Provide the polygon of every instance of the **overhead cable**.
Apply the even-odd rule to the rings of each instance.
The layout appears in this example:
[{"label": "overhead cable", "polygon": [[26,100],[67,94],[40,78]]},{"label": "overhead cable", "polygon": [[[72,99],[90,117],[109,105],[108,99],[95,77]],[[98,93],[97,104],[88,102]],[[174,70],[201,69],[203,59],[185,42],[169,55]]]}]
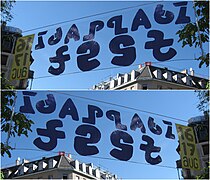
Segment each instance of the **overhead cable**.
[{"label": "overhead cable", "polygon": [[166,118],[174,119],[175,120],[185,122],[185,123],[189,121],[187,121],[179,118],[170,117],[172,116],[163,115],[161,114],[148,111],[147,111],[140,109],[135,108],[123,105],[120,105],[118,104],[105,101],[99,100],[94,99],[82,96],[80,96],[69,94],[64,92],[49,90],[47,91],[52,92],[58,94],[62,94],[68,96],[74,97],[76,98],[83,99],[87,100],[101,103],[105,104],[119,107],[132,110],[143,112],[149,114],[151,114],[159,116]]},{"label": "overhead cable", "polygon": [[[121,162],[122,161],[120,161],[116,159],[107,157],[95,156],[89,156],[89,158],[93,158],[100,159],[109,160]],[[29,151],[44,151],[42,150],[27,148],[14,148],[14,150],[18,150]],[[128,160],[129,161],[125,161],[123,162],[132,163],[144,165],[151,166],[150,164],[141,162]],[[176,167],[163,165],[154,165],[162,168],[165,168],[176,169]],[[58,152],[56,151],[50,151],[54,154],[59,154],[59,150]],[[66,154],[70,154],[76,156],[78,155],[70,153],[69,152],[65,152]]]},{"label": "overhead cable", "polygon": [[60,22],[52,24],[39,27],[23,31],[23,33],[37,30],[50,27],[62,24],[64,24],[75,21],[89,18],[98,16],[111,13],[117,12],[119,11],[131,9],[139,7],[148,5],[153,4],[160,3],[158,2],[163,2],[163,0],[159,0],[161,1],[150,2],[134,6],[127,7],[119,9],[107,11],[105,12],[95,14],[82,17],[73,19]]},{"label": "overhead cable", "polygon": [[[101,71],[113,69],[125,68],[129,68],[127,66],[125,67],[108,67],[104,68],[94,69],[88,72],[78,71],[71,72],[67,73],[60,74],[59,76],[64,76],[69,75],[75,74],[86,73]],[[191,61],[195,59],[173,59],[167,62],[166,61],[164,62],[150,62],[153,64],[157,64],[168,63],[172,62],[185,61]],[[47,78],[58,77],[58,76],[48,75],[44,76],[41,76],[33,78],[33,80]],[[139,65],[139,62],[138,64],[134,64],[129,66],[129,67],[133,67]],[[204,77],[205,75],[198,74],[199,76],[203,76]],[[171,66],[174,69],[176,69],[178,68],[176,68]],[[178,69],[180,72],[181,69]]]}]

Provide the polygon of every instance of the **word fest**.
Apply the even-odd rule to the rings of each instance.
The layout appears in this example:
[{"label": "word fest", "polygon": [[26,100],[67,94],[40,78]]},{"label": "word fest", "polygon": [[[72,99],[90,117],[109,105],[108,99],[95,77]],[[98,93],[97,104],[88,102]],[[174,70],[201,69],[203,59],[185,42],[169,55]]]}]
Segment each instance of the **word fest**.
[{"label": "word fest", "polygon": [[[110,18],[106,24],[108,28],[112,28],[116,36],[110,41],[109,46],[110,51],[114,54],[119,55],[113,57],[111,61],[112,64],[118,66],[130,66],[136,59],[136,54],[135,41],[132,36],[128,35],[128,28],[123,26],[123,15],[119,15]],[[95,36],[104,28],[105,24],[102,20],[98,20],[90,22],[89,29],[89,34],[83,36],[83,42],[77,49],[77,65],[80,70],[84,72],[86,71],[90,71],[100,66],[100,62],[97,58],[100,51],[100,44],[94,40]],[[156,60],[160,61],[164,61],[172,59],[177,53],[175,49],[171,47],[173,44],[174,39],[164,39],[164,33],[159,30],[149,30],[147,34],[147,38],[153,38],[153,41],[149,41],[145,43],[145,49],[152,49],[153,55]],[[59,75],[65,71],[65,63],[71,59],[70,54],[63,54],[69,50],[67,45],[71,39],[75,41],[79,41],[81,36],[77,25],[73,24],[69,29],[64,39],[64,45],[60,47],[56,50],[56,56],[49,58],[50,63],[56,63],[55,67],[52,65],[48,68],[48,72],[53,75]],[[173,12],[163,9],[165,5],[159,4],[155,7],[154,15],[154,19],[156,23],[163,25],[170,24],[175,18],[175,16]],[[132,22],[131,29],[132,32],[136,31],[142,26],[146,29],[151,29],[152,25],[147,15],[143,9],[139,9],[135,15]],[[190,17],[186,15],[187,9],[187,1],[183,2],[172,3],[175,7],[179,8],[179,12],[177,17],[176,17],[175,24],[185,24],[191,22]],[[63,36],[63,32],[61,27],[56,29],[56,33],[48,38],[48,45],[52,46],[60,42]],[[43,38],[47,34],[47,30],[38,33],[38,38],[37,43],[35,46],[35,50],[37,50],[45,48],[45,44]],[[170,48],[163,50],[167,52],[161,52],[161,48],[164,48],[168,47]]]},{"label": "word fest", "polygon": [[[76,135],[74,139],[74,148],[77,153],[83,156],[95,155],[99,153],[99,148],[95,145],[101,140],[101,133],[99,129],[95,125],[97,119],[103,117],[104,113],[100,107],[88,104],[87,108],[88,110],[88,116],[81,118],[83,124],[78,126],[75,132]],[[106,113],[106,118],[114,122],[115,124],[116,130],[113,131],[110,136],[110,140],[112,144],[115,148],[110,151],[110,155],[115,158],[122,161],[127,161],[132,158],[133,154],[133,148],[132,144],[134,143],[132,136],[128,133],[128,129],[127,125],[121,123],[121,119],[120,112],[115,110],[107,110]],[[40,149],[47,151],[50,151],[56,148],[58,139],[65,139],[65,132],[55,128],[62,128],[64,123],[59,119],[54,119],[47,121],[45,129],[41,128],[36,129],[38,135],[50,138],[49,142],[45,142],[39,137],[33,141],[34,145]],[[143,132],[142,139],[147,144],[140,144],[140,150],[145,151],[145,159],[149,164],[155,165],[161,163],[162,159],[160,155],[156,156],[157,157],[152,156],[152,153],[157,153],[161,151],[161,147],[154,146],[154,140],[150,136],[146,135],[147,130],[143,122],[137,113],[135,113],[132,118],[130,124],[130,130],[135,131],[139,129],[142,134]],[[45,114],[49,114],[53,113],[56,109],[56,101],[53,94],[46,94],[47,98],[45,100],[41,100],[36,103],[36,108],[40,113]],[[68,98],[63,105],[59,113],[59,118],[63,119],[67,116],[71,116],[71,119],[75,121],[79,121],[79,116],[77,108],[71,98]],[[34,108],[31,103],[31,98],[36,96],[36,92],[23,91],[23,101],[24,105],[20,107],[20,112],[25,113],[35,114]],[[154,122],[154,118],[150,117],[148,119],[148,127],[151,132],[156,135],[161,135],[163,132],[162,128]],[[165,138],[174,139],[176,138],[172,131],[172,123],[168,121],[163,120],[162,122],[166,125],[167,129],[165,134]]]}]

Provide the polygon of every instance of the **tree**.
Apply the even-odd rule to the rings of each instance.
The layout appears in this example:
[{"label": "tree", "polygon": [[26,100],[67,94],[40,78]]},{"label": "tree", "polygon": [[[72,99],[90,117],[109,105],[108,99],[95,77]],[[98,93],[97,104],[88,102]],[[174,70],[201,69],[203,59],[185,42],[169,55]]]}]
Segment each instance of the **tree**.
[{"label": "tree", "polygon": [[0,176],[2,177],[0,178],[1,180],[5,178],[4,177],[2,170],[0,173],[2,174]]},{"label": "tree", "polygon": [[204,114],[209,112],[209,106],[208,108],[209,104],[209,92],[208,90],[205,90],[201,91],[197,91],[198,93],[198,97],[200,102],[199,103],[197,107],[198,109],[204,113]]},{"label": "tree", "polygon": [[197,96],[199,99],[199,104],[197,106],[198,110],[202,112],[203,112],[204,116],[206,116],[206,118],[209,118],[209,91],[208,89],[206,90],[195,91],[197,92]]},{"label": "tree", "polygon": [[15,3],[15,0],[1,0],[1,23],[4,22],[11,21],[11,20],[13,17],[11,11],[12,8],[14,3]]},{"label": "tree", "polygon": [[[197,19],[197,25],[196,22],[191,22],[185,25],[181,30],[177,31],[176,35],[177,34],[179,35],[179,39],[178,42],[182,41],[182,47],[186,46],[187,45],[191,47],[193,46],[196,47],[200,46],[202,49],[202,43],[208,43],[209,41],[209,1],[196,1],[198,0],[194,1],[195,10],[198,18]],[[196,58],[196,60],[200,60],[199,68],[201,68],[203,64],[206,64],[207,68],[209,65],[209,51],[206,55],[205,51],[200,57]],[[199,26],[199,30],[198,28]]]},{"label": "tree", "polygon": [[[209,87],[207,87],[208,89],[206,90],[201,90],[195,92],[197,92],[197,96],[199,99],[199,104],[197,106],[198,110],[202,112],[203,112],[203,113],[205,117],[208,121],[208,125],[209,124]],[[201,175],[197,176],[196,177],[197,180],[200,179],[209,179],[209,173],[210,163],[208,163],[208,166],[203,169],[203,173]],[[200,125],[202,129],[202,127],[204,125]],[[207,134],[207,138],[209,137]]]},{"label": "tree", "polygon": [[[9,134],[9,137],[24,136],[28,137],[28,135],[29,131],[33,131],[31,129],[32,124],[34,124],[34,122],[26,117],[24,114],[18,112],[14,112],[13,116],[12,113],[13,112],[12,108],[16,94],[11,85],[9,85],[9,84],[5,78],[1,77],[1,89],[5,89],[1,92],[1,133]],[[11,11],[12,8],[15,2],[15,0],[1,0],[1,21],[2,25],[4,25],[13,18]],[[11,150],[14,148],[9,145],[9,143],[3,143],[1,140],[1,156],[5,156],[5,152],[10,158],[11,156]]]},{"label": "tree", "polygon": [[[4,87],[4,89],[5,90],[1,91],[1,133],[9,134],[9,135],[14,137],[19,136],[24,136],[28,137],[28,135],[29,131],[33,131],[31,129],[32,124],[34,124],[34,122],[26,117],[23,113],[15,112],[14,113],[11,121],[12,108],[16,94],[16,92],[10,88],[12,87],[6,84],[6,80],[4,78],[0,78],[2,79],[2,87]],[[10,158],[11,156],[11,150],[14,148],[7,144],[6,144],[1,141],[1,156],[4,156],[5,152]],[[10,126],[10,125],[12,121],[12,126]]]}]

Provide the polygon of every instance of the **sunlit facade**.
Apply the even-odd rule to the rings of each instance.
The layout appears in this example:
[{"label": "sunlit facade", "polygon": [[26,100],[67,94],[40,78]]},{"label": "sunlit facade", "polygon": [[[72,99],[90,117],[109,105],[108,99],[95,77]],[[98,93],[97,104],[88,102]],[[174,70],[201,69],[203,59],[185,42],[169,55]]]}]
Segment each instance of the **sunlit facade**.
[{"label": "sunlit facade", "polygon": [[195,73],[193,69],[190,69],[189,74],[187,70],[183,70],[182,72],[178,72],[167,68],[162,68],[154,66],[153,66],[151,62],[146,62],[145,65],[140,65],[138,69],[137,70],[133,70],[129,73],[121,74],[117,74],[117,76],[112,78],[109,79],[111,80],[101,82],[98,84],[93,86],[92,89],[95,90],[158,90],[162,89],[166,90],[173,89],[181,90],[185,89],[189,90],[198,89],[205,89],[208,81],[209,80],[204,78],[195,76]]},{"label": "sunlit facade", "polygon": [[4,179],[64,179],[85,180],[92,179],[96,180],[103,179],[112,180],[116,180],[118,179],[116,175],[109,172],[103,170],[99,167],[94,166],[92,163],[82,163],[77,160],[72,159],[71,155],[69,154],[67,155],[63,152],[59,152],[59,154],[55,156],[49,157],[44,157],[41,159],[36,160],[31,162],[29,161],[23,160],[23,162],[20,162],[20,159],[16,161],[16,165],[2,169],[1,168],[2,173],[3,171]]}]

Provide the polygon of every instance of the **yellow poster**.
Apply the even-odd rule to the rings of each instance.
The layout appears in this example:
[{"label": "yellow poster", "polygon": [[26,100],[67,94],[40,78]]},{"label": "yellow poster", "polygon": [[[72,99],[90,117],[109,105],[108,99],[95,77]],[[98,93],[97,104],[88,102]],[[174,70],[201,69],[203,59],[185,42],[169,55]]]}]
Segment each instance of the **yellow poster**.
[{"label": "yellow poster", "polygon": [[14,57],[11,70],[10,79],[13,80],[27,79],[30,67],[30,58],[31,50],[34,38],[34,33],[33,35],[29,35],[27,36],[21,37],[17,39],[15,48]]},{"label": "yellow poster", "polygon": [[193,129],[192,127],[185,126],[177,124],[176,123],[176,127],[178,135],[180,147],[180,157],[181,155],[182,168],[186,168],[190,169],[199,170],[200,168],[200,163],[196,146],[195,142],[195,138],[194,134]]}]

